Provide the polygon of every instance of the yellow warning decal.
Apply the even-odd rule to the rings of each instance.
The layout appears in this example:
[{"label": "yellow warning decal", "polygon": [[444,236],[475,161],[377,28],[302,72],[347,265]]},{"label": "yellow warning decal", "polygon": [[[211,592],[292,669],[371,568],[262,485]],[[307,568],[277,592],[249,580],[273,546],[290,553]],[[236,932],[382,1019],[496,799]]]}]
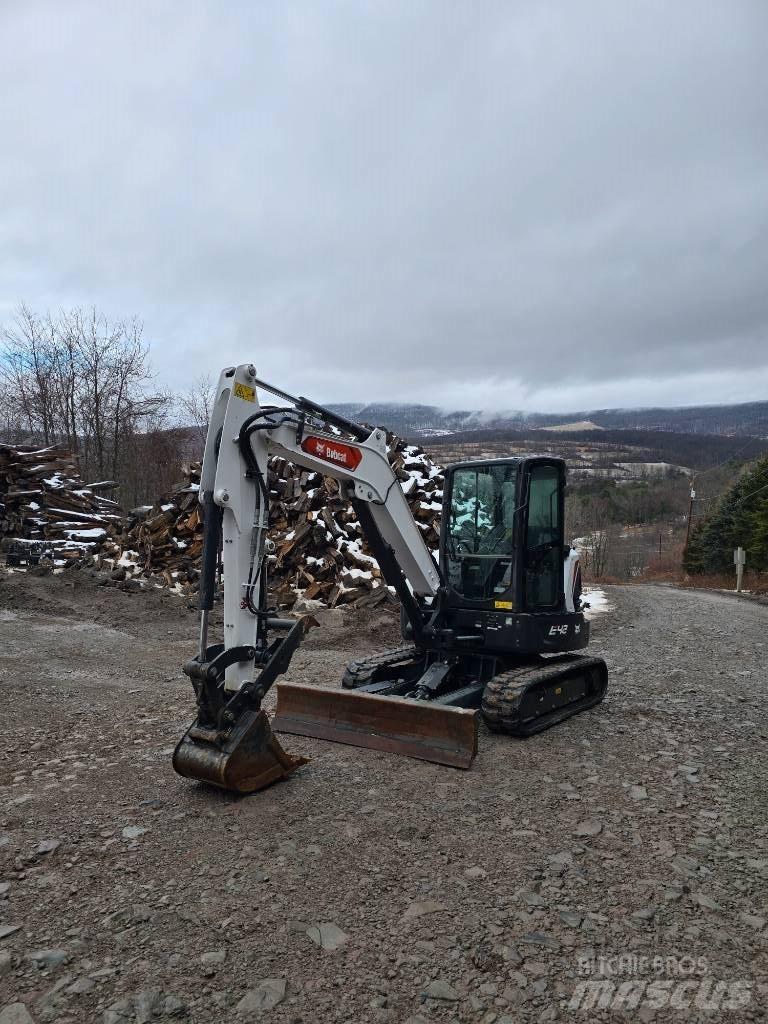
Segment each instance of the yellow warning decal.
[{"label": "yellow warning decal", "polygon": [[233,391],[236,396],[246,401],[253,403],[256,401],[256,393],[254,388],[236,381]]},{"label": "yellow warning decal", "polygon": [[515,604],[511,601],[495,600],[494,605],[495,609],[502,610],[512,610]]}]

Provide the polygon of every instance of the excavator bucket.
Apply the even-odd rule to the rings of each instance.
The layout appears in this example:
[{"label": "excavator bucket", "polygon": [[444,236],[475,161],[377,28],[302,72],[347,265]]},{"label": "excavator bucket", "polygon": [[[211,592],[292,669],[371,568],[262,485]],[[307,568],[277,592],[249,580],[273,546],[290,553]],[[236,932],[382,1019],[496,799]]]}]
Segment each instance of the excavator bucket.
[{"label": "excavator bucket", "polygon": [[472,710],[400,697],[383,696],[342,689],[328,689],[298,684],[282,683],[277,686],[277,710],[272,724],[275,731],[318,738],[388,752],[392,752],[427,761],[466,769],[470,767],[477,750],[477,713]]},{"label": "excavator bucket", "polygon": [[230,731],[222,732],[193,725],[178,743],[173,756],[173,766],[180,775],[239,793],[250,793],[262,789],[292,772],[296,768],[308,762],[308,758],[287,754],[271,731],[268,715],[261,709],[253,709],[243,713]]}]

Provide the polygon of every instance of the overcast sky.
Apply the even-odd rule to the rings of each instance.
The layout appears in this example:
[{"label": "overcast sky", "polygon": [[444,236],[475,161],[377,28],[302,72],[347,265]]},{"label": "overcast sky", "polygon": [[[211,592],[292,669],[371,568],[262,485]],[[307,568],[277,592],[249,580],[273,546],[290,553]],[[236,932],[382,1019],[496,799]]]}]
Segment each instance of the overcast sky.
[{"label": "overcast sky", "polygon": [[768,3],[764,0],[465,0],[180,2],[0,0],[0,324],[22,300],[38,311],[91,303],[113,316],[139,315],[159,378],[178,388],[229,363],[249,361],[277,385],[322,401],[412,400],[454,408],[546,410],[768,399]]}]

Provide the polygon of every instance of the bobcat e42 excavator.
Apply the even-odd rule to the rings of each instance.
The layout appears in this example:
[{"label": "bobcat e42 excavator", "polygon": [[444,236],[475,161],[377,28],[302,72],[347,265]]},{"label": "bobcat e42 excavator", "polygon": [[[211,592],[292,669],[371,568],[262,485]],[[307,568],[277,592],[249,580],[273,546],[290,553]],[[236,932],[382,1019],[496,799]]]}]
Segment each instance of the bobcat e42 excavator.
[{"label": "bobcat e42 excavator", "polygon": [[[294,397],[258,379],[253,366],[243,365],[221,372],[208,432],[200,482],[200,500],[204,508],[204,538],[200,593],[201,625],[198,655],[183,667],[197,695],[197,719],[176,747],[172,764],[181,775],[243,793],[268,786],[307,760],[286,753],[272,731],[298,734],[398,753],[468,769],[477,750],[478,712],[491,730],[524,738],[602,701],[608,682],[604,660],[572,653],[588,644],[589,626],[581,610],[579,558],[563,540],[565,465],[562,459],[540,456],[465,462],[446,468],[438,565],[427,547],[388,459],[385,432],[356,424],[306,399]],[[272,724],[261,704],[266,693],[288,666],[312,619],[282,617],[267,604],[267,566],[274,544],[268,537],[269,501],[266,466],[271,452],[303,467],[335,478],[350,500],[384,580],[399,596],[404,646],[349,663],[339,689],[284,683],[277,685],[277,710]],[[209,643],[208,626],[220,563],[223,570],[223,642]],[[257,388],[276,396],[281,404],[260,407]]]}]

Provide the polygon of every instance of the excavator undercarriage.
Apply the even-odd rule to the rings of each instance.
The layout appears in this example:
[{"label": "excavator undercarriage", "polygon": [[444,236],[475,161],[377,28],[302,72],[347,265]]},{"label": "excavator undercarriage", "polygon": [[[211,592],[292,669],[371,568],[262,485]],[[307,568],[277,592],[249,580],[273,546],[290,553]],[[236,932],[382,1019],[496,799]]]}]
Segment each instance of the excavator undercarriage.
[{"label": "excavator undercarriage", "polygon": [[[181,775],[241,793],[262,789],[307,762],[284,751],[272,730],[391,752],[454,767],[469,768],[477,752],[479,717],[492,732],[528,737],[601,702],[608,683],[603,659],[577,654],[589,641],[589,624],[583,616],[578,556],[563,538],[565,466],[560,458],[541,456],[461,463],[446,469],[439,562],[428,551],[388,460],[384,432],[355,424],[303,398],[297,398],[259,381],[252,365],[222,372],[204,457],[200,495],[205,525],[200,601],[201,631],[198,655],[184,666],[197,699],[198,717],[176,747],[173,764]],[[278,683],[276,712],[271,725],[262,704],[267,691],[288,668],[292,655],[315,619],[281,618],[267,603],[269,497],[266,466],[271,449],[309,469],[334,476],[346,491],[383,577],[401,601],[404,646],[350,662],[339,687]],[[208,621],[223,568],[224,643],[208,644]],[[256,397],[257,385],[290,404],[261,408]]]},{"label": "excavator undercarriage", "polygon": [[[608,683],[604,660],[569,654],[518,662],[496,663],[496,674],[479,680],[477,660],[457,658],[453,664],[435,662],[427,669],[425,653],[412,645],[349,664],[342,680],[343,692],[285,683],[278,684],[278,706],[272,727],[278,732],[299,734],[393,752],[456,767],[469,768],[477,751],[477,708],[490,731],[522,738],[535,734],[602,701]],[[370,702],[379,697],[381,705]]]}]

